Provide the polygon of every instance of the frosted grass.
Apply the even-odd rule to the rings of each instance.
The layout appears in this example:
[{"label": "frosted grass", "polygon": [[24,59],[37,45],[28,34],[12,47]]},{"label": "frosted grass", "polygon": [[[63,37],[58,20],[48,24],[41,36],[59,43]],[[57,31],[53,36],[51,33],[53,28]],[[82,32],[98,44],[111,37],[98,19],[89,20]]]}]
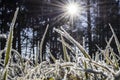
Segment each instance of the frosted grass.
[{"label": "frosted grass", "polygon": [[[113,29],[110,24],[110,27],[113,34],[109,40],[110,41],[106,41],[107,44],[105,49],[103,49],[103,50],[98,47],[99,51],[94,55],[93,54],[93,58],[91,58],[81,44],[80,44],[65,31],[62,27],[59,29],[54,29],[57,33],[61,35],[61,40],[58,40],[62,43],[64,58],[56,59],[49,50],[48,52],[53,60],[55,62],[53,63],[46,61],[42,61],[42,59],[40,65],[37,60],[36,58],[36,64],[33,64],[31,61],[27,60],[25,61],[27,62],[23,62],[24,59],[21,56],[16,50],[12,49],[13,30],[18,11],[18,9],[17,9],[13,19],[12,24],[10,28],[10,32],[7,40],[6,47],[5,49],[0,51],[0,79],[3,80],[120,80],[120,69],[118,61],[120,60],[120,57],[114,52],[112,47],[110,45],[113,39],[115,39],[115,42],[117,46],[118,51],[119,53],[120,45],[116,35],[115,34]],[[48,25],[43,36],[42,41],[40,45],[38,43],[38,47],[39,45],[41,50],[40,54],[42,54],[42,47],[46,33],[48,29]],[[79,51],[75,51],[75,50],[70,44],[65,41],[65,39],[66,39],[72,43],[78,50]],[[2,54],[6,53],[5,59],[2,59]],[[14,59],[16,59],[16,62],[14,62]],[[102,59],[99,57],[103,56]],[[69,52],[68,50],[70,50],[70,54]],[[13,54],[10,53],[13,52]],[[71,55],[73,56],[70,56]]]}]

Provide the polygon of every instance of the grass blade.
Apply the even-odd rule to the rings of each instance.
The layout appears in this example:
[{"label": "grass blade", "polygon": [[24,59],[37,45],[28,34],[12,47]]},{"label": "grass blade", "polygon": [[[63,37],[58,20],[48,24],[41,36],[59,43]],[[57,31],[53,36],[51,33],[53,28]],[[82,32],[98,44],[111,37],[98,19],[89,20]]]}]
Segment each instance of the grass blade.
[{"label": "grass blade", "polygon": [[42,62],[42,49],[45,37],[47,33],[49,25],[47,25],[46,29],[43,35],[40,45],[40,62]]},{"label": "grass blade", "polygon": [[[12,47],[13,35],[13,31],[15,23],[17,16],[19,8],[17,8],[15,14],[14,13],[14,18],[13,19],[10,27],[10,31],[7,41],[6,45],[6,49],[5,56],[6,54],[5,59],[5,63],[4,61],[5,65],[4,63],[5,67],[5,69],[8,65],[11,54]],[[7,70],[6,68],[4,75],[3,73],[4,80],[8,79],[7,78]]]},{"label": "grass blade", "polygon": [[63,51],[64,55],[64,60],[66,61],[70,61],[70,58],[67,51],[66,47],[63,43],[64,42],[65,42],[62,36],[61,35],[62,42]]},{"label": "grass blade", "polygon": [[81,46],[83,45],[81,45],[74,39],[62,28],[61,29],[63,30],[54,29],[54,30],[63,36],[74,44],[78,47],[85,57],[91,59],[91,58],[84,48]]},{"label": "grass blade", "polygon": [[35,66],[37,66],[38,62],[39,50],[39,40],[37,44],[36,56],[35,62]]},{"label": "grass blade", "polygon": [[6,53],[5,60],[5,68],[7,64],[8,64],[9,60],[12,47],[13,35],[13,31],[15,23],[17,16],[19,8],[18,10],[18,7],[16,11],[13,19],[10,27],[10,32],[7,40],[6,47],[6,51],[5,55]]},{"label": "grass blade", "polygon": [[55,64],[56,60],[55,58],[49,50],[49,52],[50,56]]},{"label": "grass blade", "polygon": [[117,47],[119,54],[120,56],[120,44],[118,39],[110,23],[109,25],[111,30],[113,34]]}]

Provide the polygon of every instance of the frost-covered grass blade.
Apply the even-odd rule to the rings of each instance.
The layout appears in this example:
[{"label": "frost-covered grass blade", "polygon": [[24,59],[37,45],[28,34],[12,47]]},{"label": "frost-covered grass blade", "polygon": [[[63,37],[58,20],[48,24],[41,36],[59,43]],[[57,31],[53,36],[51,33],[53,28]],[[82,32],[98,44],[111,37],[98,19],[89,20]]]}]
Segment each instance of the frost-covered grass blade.
[{"label": "frost-covered grass blade", "polygon": [[5,59],[4,66],[6,69],[5,68],[5,73],[3,74],[4,80],[7,80],[7,69],[9,62],[9,58],[10,60],[12,46],[13,36],[13,31],[15,23],[17,17],[18,11],[20,9],[17,8],[15,13],[14,16],[14,17],[11,24],[10,28],[10,32],[7,40],[6,46],[5,50],[6,48],[5,56],[6,54]]}]

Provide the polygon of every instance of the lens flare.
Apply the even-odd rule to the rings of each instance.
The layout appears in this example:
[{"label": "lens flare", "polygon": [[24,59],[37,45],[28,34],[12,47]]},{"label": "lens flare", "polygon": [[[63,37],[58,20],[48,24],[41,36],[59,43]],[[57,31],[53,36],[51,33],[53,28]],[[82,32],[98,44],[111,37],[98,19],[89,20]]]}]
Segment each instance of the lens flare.
[{"label": "lens flare", "polygon": [[69,3],[71,4],[66,5],[66,8],[65,6],[67,14],[71,16],[76,16],[79,12],[78,13],[79,8],[78,4],[74,3]]},{"label": "lens flare", "polygon": [[59,14],[54,17],[55,23],[59,22],[60,21],[64,21],[64,22],[68,21],[69,22],[73,22],[73,20],[78,19],[80,17],[82,8],[80,4],[80,1],[78,0],[79,1],[75,0],[77,1],[71,0],[66,0],[61,2],[59,1],[55,2],[58,4],[52,4],[54,7],[55,5],[56,11],[53,12],[57,14]]}]

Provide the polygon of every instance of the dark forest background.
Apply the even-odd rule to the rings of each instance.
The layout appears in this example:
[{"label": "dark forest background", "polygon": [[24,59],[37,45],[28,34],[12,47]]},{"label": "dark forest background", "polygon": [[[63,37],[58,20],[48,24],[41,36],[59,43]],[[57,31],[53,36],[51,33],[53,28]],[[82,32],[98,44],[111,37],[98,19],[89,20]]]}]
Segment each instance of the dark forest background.
[{"label": "dark forest background", "polygon": [[[62,53],[61,43],[58,41],[59,37],[59,35],[55,32],[53,30],[54,27],[58,28],[62,25],[76,40],[82,44],[86,44],[84,46],[91,56],[92,56],[93,53],[97,51],[97,49],[96,45],[97,45],[102,49],[104,49],[106,45],[106,40],[110,40],[109,39],[112,35],[112,33],[110,29],[109,24],[111,24],[113,28],[114,29],[119,41],[120,41],[120,0],[77,0],[75,1],[79,1],[80,5],[86,8],[86,10],[81,14],[80,19],[74,21],[74,25],[73,28],[66,29],[67,21],[67,20],[62,19],[58,22],[56,16],[60,15],[61,14],[60,7],[53,5],[54,4],[64,3],[66,1],[64,0],[4,0],[0,1],[0,34],[4,34],[7,35],[9,31],[10,25],[11,22],[15,11],[18,6],[19,8],[19,13],[17,19],[16,25],[15,26],[14,33],[13,48],[19,51],[20,54],[24,57],[32,58],[33,60],[35,59],[35,55],[39,49],[38,47],[42,37],[46,28],[47,24],[49,24],[49,29],[46,36],[43,47],[43,54],[47,53],[46,52],[47,47],[50,47],[50,50],[53,55],[57,57]],[[2,38],[0,40],[0,50],[4,49],[5,45],[6,39]],[[111,45],[114,49],[116,52],[116,47],[114,41],[113,41]],[[44,56],[43,59],[45,59]]]}]

